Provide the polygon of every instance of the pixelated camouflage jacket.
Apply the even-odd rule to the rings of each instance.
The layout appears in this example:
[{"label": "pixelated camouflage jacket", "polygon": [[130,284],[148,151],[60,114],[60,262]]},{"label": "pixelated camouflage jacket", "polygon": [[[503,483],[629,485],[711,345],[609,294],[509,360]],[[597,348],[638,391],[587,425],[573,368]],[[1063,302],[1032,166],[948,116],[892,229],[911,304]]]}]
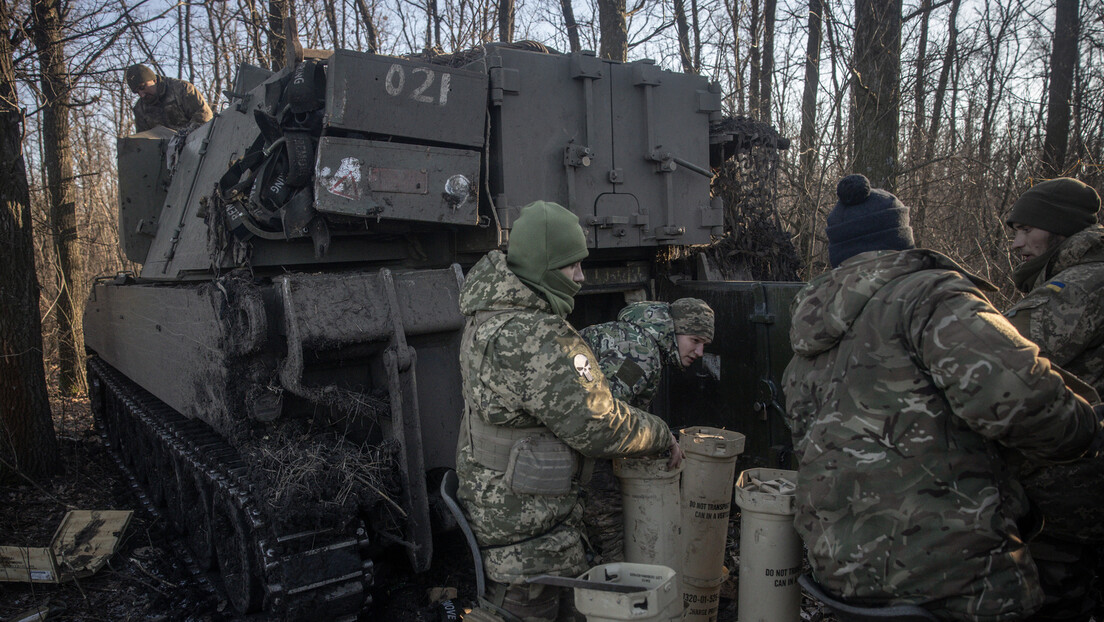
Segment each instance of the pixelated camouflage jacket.
[{"label": "pixelated camouflage jacket", "polygon": [[160,125],[176,130],[185,128],[193,123],[201,124],[210,120],[213,115],[205,99],[195,86],[189,82],[167,77],[159,76],[157,86],[159,99],[149,104],[140,97],[133,108],[136,131],[142,132]]},{"label": "pixelated camouflage jacket", "polygon": [[[492,425],[523,428],[543,425],[583,457],[604,457],[650,455],[669,449],[670,431],[661,419],[614,398],[587,344],[564,319],[552,313],[550,305],[509,271],[503,253],[493,250],[470,270],[460,294],[460,309],[469,318],[463,336],[460,359],[463,393],[469,415]],[[490,469],[474,460],[466,425],[458,441],[457,470],[460,482],[459,495],[464,502],[483,555],[487,575],[496,582],[517,583],[530,576],[544,573],[575,577],[587,569],[582,543],[581,506],[577,481],[567,495],[516,494],[505,484],[502,471]]]},{"label": "pixelated camouflage jacket", "polygon": [[1039,346],[1041,354],[1091,385],[1104,397],[1104,227],[1095,225],[1070,237],[1063,242],[1046,269],[1040,273],[1031,292],[1004,313],[1011,323],[1025,336]]},{"label": "pixelated camouflage jacket", "polygon": [[620,311],[617,320],[584,328],[580,333],[597,356],[599,365],[616,397],[640,408],[647,408],[657,391],[664,363],[682,366],[678,351],[675,330],[668,303],[646,301],[630,304]]},{"label": "pixelated camouflage jacket", "polygon": [[793,301],[790,337],[795,354],[783,375],[787,417],[800,465],[795,526],[806,543],[815,576],[826,589],[854,603],[919,603],[945,619],[987,621],[1019,619],[1043,602],[1037,573],[1015,524],[1028,508],[1021,488],[1013,482],[1001,453],[1003,446],[1043,460],[1074,459],[1086,449],[1095,431],[1091,407],[1066,389],[1060,377],[989,303],[976,284],[993,287],[965,272],[949,258],[929,250],[863,252],[808,284]]}]

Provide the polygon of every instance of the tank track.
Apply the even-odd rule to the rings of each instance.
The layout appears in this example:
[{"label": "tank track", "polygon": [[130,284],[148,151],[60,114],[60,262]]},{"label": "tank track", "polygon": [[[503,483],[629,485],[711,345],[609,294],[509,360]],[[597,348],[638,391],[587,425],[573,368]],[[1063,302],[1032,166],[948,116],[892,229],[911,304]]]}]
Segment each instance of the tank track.
[{"label": "tank track", "polygon": [[371,602],[369,591],[373,581],[373,561],[367,557],[368,537],[363,526],[348,534],[327,529],[282,534],[264,514],[245,476],[248,468],[237,451],[205,423],[184,417],[95,356],[88,358],[89,393],[97,423],[125,467],[145,490],[148,499],[181,535],[196,567],[220,578],[227,598],[239,615],[262,610],[283,620],[354,620],[363,607]]}]

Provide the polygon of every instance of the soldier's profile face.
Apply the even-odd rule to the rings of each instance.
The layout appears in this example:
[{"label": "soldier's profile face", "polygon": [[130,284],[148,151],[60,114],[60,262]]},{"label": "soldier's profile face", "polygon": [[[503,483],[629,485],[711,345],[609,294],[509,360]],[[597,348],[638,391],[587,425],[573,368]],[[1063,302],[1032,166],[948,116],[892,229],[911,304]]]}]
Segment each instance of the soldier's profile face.
[{"label": "soldier's profile face", "polygon": [[563,267],[559,269],[563,274],[574,282],[579,283],[583,283],[585,279],[581,265],[581,261]]},{"label": "soldier's profile face", "polygon": [[1046,230],[1035,227],[1014,223],[1013,228],[1014,235],[1011,247],[1014,254],[1018,254],[1024,262],[1044,254],[1057,240],[1053,239],[1059,237]]},{"label": "soldier's profile face", "polygon": [[676,337],[680,358],[683,365],[685,367],[690,365],[704,354],[704,346],[710,342],[702,337],[695,335],[678,334]]},{"label": "soldier's profile face", "polygon": [[157,92],[156,85],[156,81],[151,80],[146,82],[139,88],[133,91],[136,94],[145,100],[149,100],[155,97]]}]

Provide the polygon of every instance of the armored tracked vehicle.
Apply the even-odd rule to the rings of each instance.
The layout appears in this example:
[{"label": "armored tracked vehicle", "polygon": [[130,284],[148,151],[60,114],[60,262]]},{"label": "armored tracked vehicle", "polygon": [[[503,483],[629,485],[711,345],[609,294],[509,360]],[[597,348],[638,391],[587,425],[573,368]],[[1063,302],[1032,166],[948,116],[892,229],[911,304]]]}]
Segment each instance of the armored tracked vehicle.
[{"label": "armored tracked vehicle", "polygon": [[383,546],[404,549],[415,572],[433,562],[433,525],[438,522],[427,476],[452,464],[462,408],[457,353],[463,324],[457,301],[465,270],[487,251],[504,246],[519,208],[535,200],[558,201],[578,215],[591,247],[579,317],[608,320],[628,292],[655,296],[655,254],[665,246],[705,244],[723,228],[722,206],[710,197],[711,170],[731,136],[710,133],[722,110],[719,88],[700,77],[665,71],[648,61],[613,63],[586,53],[556,54],[532,45],[491,44],[465,54],[428,60],[346,51],[301,55],[278,73],[243,65],[226,109],[186,135],[160,129],[118,139],[120,239],[127,258],[142,266],[139,274],[101,280],[93,286],[85,317],[91,401],[110,441],[168,519],[179,528],[198,566],[218,571],[230,602],[240,614],[261,609],[287,619],[353,617],[370,602],[375,556]]}]

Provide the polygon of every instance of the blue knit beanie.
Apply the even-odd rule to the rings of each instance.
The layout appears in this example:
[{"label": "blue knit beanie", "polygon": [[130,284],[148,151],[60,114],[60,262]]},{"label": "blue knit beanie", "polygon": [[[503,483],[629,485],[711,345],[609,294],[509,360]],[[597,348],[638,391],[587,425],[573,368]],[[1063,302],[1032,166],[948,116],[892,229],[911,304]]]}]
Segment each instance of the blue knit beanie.
[{"label": "blue knit beanie", "polygon": [[826,232],[829,242],[829,261],[833,268],[854,255],[869,251],[882,250],[902,250],[914,248],[913,234],[909,222],[909,208],[900,202],[893,194],[881,189],[871,189],[869,180],[863,175],[854,174],[843,178],[837,185],[837,194],[839,201],[828,215]]}]

